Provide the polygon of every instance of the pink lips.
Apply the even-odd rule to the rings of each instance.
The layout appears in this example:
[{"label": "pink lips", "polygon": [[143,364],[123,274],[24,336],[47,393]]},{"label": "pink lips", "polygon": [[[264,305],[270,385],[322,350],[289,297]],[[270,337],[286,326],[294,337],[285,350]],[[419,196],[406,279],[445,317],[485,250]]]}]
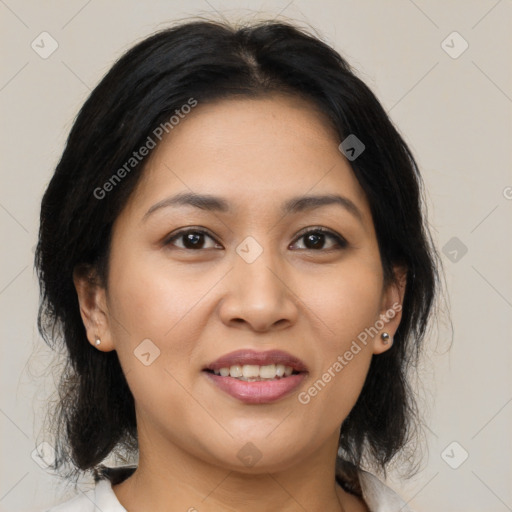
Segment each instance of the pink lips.
[{"label": "pink lips", "polygon": [[[262,404],[274,402],[288,395],[300,385],[307,375],[307,367],[301,360],[285,352],[277,350],[262,352],[247,349],[226,354],[207,366],[204,370],[205,376],[222,391],[247,404]],[[218,370],[235,365],[255,365],[264,366],[271,364],[280,364],[291,367],[297,372],[289,376],[265,381],[244,381],[231,377],[225,377],[214,374],[212,370]]]}]

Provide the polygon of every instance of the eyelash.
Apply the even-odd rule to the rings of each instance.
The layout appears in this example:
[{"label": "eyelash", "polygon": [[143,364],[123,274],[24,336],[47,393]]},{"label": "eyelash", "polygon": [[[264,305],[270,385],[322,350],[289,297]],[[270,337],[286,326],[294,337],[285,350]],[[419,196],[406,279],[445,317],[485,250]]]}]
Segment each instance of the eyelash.
[{"label": "eyelash", "polygon": [[[317,227],[315,228],[309,228],[299,234],[293,243],[295,244],[297,241],[312,233],[319,233],[325,235],[333,239],[336,243],[337,247],[329,249],[310,249],[308,248],[300,250],[305,250],[317,252],[329,252],[346,248],[348,246],[348,242],[342,237],[334,232],[321,227]],[[204,235],[212,239],[217,245],[218,243],[215,238],[206,230],[198,228],[188,228],[177,232],[165,240],[164,245],[172,245],[172,242],[187,234],[191,233]],[[206,249],[192,249],[184,247],[178,247],[178,249],[190,251],[200,251]]]}]

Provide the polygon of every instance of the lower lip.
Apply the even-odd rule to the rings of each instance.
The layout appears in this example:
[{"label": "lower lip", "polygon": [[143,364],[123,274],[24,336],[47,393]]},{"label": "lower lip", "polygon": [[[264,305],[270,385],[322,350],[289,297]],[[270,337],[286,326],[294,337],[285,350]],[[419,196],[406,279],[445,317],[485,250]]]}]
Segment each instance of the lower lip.
[{"label": "lower lip", "polygon": [[274,402],[282,398],[292,392],[301,384],[305,377],[306,373],[295,374],[282,378],[274,380],[249,382],[230,377],[225,377],[204,371],[205,375],[217,386],[223,391],[241,401],[248,404],[262,404]]}]

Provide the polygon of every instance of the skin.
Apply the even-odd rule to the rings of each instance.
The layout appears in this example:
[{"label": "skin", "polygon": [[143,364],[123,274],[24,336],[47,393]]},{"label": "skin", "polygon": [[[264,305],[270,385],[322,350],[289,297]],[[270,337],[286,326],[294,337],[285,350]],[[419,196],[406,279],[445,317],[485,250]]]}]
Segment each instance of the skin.
[{"label": "skin", "polygon": [[[133,476],[112,488],[121,503],[128,511],[225,511],[232,510],[259,511],[367,511],[361,500],[342,490],[335,482],[334,465],[340,427],[360,394],[372,358],[393,347],[382,342],[382,330],[393,336],[400,322],[400,312],[306,405],[299,402],[297,394],[308,389],[351,345],[361,331],[371,326],[394,304],[402,304],[405,285],[404,272],[396,269],[400,281],[384,289],[382,266],[369,204],[347,160],[338,148],[340,141],[325,117],[308,102],[290,96],[271,96],[255,99],[231,99],[197,106],[153,151],[138,186],[113,226],[109,276],[106,289],[75,273],[75,284],[89,341],[101,340],[100,351],[116,350],[135,400],[139,441],[139,465]],[[271,404],[249,405],[232,398],[210,383],[201,370],[220,356],[241,348],[286,350],[308,365],[309,375],[297,391]],[[283,216],[278,209],[289,197],[330,193],[348,197],[362,213],[361,221],[337,204]],[[227,199],[231,212],[213,212],[190,206],[160,208],[142,220],[149,207],[179,192],[209,193]],[[183,236],[166,245],[170,235],[185,227],[203,228],[214,237],[200,237],[200,249],[186,248]],[[349,246],[341,247],[328,235],[313,247],[299,231],[322,227],[345,238]],[[236,253],[236,247],[250,235],[264,250],[250,265]],[[151,339],[161,354],[147,367],[133,353],[143,339]],[[236,455],[250,441],[262,457],[253,467],[247,467]]]}]

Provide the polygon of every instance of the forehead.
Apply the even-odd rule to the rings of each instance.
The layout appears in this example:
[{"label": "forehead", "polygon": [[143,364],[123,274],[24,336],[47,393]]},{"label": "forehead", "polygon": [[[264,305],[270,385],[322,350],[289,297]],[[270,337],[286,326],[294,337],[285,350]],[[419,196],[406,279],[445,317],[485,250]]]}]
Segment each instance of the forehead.
[{"label": "forehead", "polygon": [[192,112],[181,119],[150,155],[136,190],[131,199],[132,207],[145,208],[173,193],[180,192],[192,192],[226,197],[232,204],[234,209],[271,209],[273,205],[278,206],[289,197],[313,193],[317,194],[340,193],[351,198],[362,210],[367,209],[366,198],[348,162],[338,148],[340,142],[328,118],[311,103],[300,98],[280,95],[271,97],[230,99],[204,104],[199,103]]}]

